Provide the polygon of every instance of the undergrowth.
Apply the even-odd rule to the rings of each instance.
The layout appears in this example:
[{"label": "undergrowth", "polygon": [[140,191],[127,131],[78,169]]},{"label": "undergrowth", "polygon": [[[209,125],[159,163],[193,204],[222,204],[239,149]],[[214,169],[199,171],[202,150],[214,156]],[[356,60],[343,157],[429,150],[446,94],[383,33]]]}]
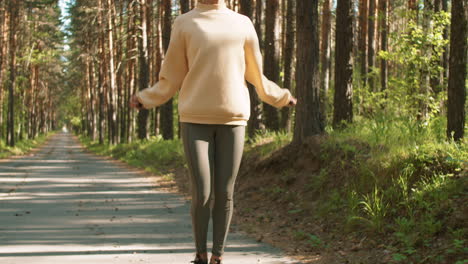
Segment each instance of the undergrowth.
[{"label": "undergrowth", "polygon": [[27,139],[16,142],[14,147],[7,146],[4,141],[0,141],[0,159],[8,158],[8,157],[16,155],[24,155],[30,151],[32,149],[40,145],[45,142],[48,137],[55,133],[56,132],[50,132],[50,133],[42,135],[37,136],[35,139]]},{"label": "undergrowth", "polygon": [[[399,118],[392,118],[382,115],[371,119],[362,119],[340,131],[329,130],[329,136],[322,146],[321,153],[321,161],[330,172],[324,184],[328,184],[332,181],[339,181],[332,184],[341,198],[338,204],[344,205],[337,208],[328,203],[338,203],[328,196],[320,197],[323,208],[332,208],[336,211],[325,210],[325,214],[334,214],[341,219],[343,211],[346,215],[343,225],[348,232],[356,232],[368,236],[385,237],[389,244],[385,247],[392,252],[392,260],[397,263],[467,263],[463,257],[468,253],[467,242],[466,208],[468,151],[466,141],[459,143],[445,141],[445,118],[436,118],[429,123],[419,123],[415,120]],[[337,160],[337,153],[342,153]]]},{"label": "undergrowth", "polygon": [[148,140],[137,140],[130,143],[126,143],[114,145],[106,143],[104,144],[100,144],[96,141],[92,141],[88,138],[80,136],[80,140],[88,149],[97,154],[109,156],[119,159],[135,167],[143,168],[148,171],[157,174],[164,174],[173,169],[174,168],[184,166],[185,162],[183,155],[183,148],[180,139],[168,140],[163,140],[162,137],[153,137]]}]

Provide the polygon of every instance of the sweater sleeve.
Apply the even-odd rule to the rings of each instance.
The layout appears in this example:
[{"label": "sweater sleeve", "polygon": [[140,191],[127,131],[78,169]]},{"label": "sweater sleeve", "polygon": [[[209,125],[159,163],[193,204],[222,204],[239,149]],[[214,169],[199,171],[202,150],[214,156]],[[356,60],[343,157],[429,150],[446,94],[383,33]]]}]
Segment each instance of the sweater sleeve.
[{"label": "sweater sleeve", "polygon": [[163,104],[173,97],[180,88],[188,71],[185,44],[184,38],[181,33],[180,23],[177,18],[174,22],[173,28],[171,34],[169,46],[162,64],[159,76],[159,81],[151,87],[139,91],[136,95],[139,102],[142,103],[143,107],[147,109],[155,107]]},{"label": "sweater sleeve", "polygon": [[254,27],[250,19],[248,17],[248,32],[244,47],[246,66],[245,78],[250,83],[255,86],[257,94],[261,100],[277,108],[283,107],[289,104],[292,96],[288,89],[283,89],[273,82],[267,79],[263,74],[262,56],[260,50],[258,37]]}]

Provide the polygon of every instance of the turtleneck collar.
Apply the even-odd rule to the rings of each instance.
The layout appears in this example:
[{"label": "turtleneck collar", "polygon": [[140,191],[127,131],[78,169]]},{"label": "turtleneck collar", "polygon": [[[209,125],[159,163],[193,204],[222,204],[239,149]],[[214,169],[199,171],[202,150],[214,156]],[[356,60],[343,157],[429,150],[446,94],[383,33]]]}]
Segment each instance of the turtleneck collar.
[{"label": "turtleneck collar", "polygon": [[220,1],[216,4],[205,4],[201,3],[198,1],[196,6],[198,9],[205,10],[220,10],[226,8],[226,5],[224,0],[218,0]]}]

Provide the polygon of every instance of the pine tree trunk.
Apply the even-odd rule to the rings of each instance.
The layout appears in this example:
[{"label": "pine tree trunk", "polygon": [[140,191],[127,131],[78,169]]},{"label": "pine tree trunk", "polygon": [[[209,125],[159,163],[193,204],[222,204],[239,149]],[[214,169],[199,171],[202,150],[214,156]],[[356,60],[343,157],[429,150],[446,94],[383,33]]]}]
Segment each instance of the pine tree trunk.
[{"label": "pine tree trunk", "polygon": [[[279,0],[270,0],[266,2],[265,33],[265,45],[264,72],[266,77],[273,82],[278,83],[279,81],[279,8]],[[273,107],[265,103],[263,103],[264,118],[267,129],[275,130],[275,131],[279,129],[279,120],[278,111]]]},{"label": "pine tree trunk", "polygon": [[109,96],[109,112],[110,120],[109,124],[110,144],[117,144],[118,130],[117,116],[116,114],[117,110],[116,97],[117,92],[116,81],[116,70],[114,60],[115,55],[114,52],[116,49],[114,43],[114,39],[115,23],[114,19],[115,15],[115,4],[113,0],[108,0],[107,20],[108,24],[108,28],[109,62],[110,83]]},{"label": "pine tree trunk", "polygon": [[327,103],[327,99],[329,87],[330,65],[331,47],[330,43],[331,27],[331,0],[324,0],[322,8],[322,20],[321,29],[320,66],[321,64],[320,81],[321,82],[320,89],[321,89],[320,94],[322,121],[323,124],[326,124],[326,112],[328,108]]},{"label": "pine tree trunk", "polygon": [[[99,123],[98,129],[99,133],[99,144],[104,144],[105,122],[105,117],[104,119],[106,102],[105,99],[105,83],[106,79],[105,58],[105,46],[104,41],[105,43],[104,36],[105,32],[100,32],[98,37],[99,55],[100,60],[98,63],[99,74],[98,78],[99,94],[99,119],[98,123]],[[104,9],[102,4],[102,0],[98,0],[98,25],[100,29],[104,28],[102,13]]]},{"label": "pine tree trunk", "polygon": [[[380,47],[382,51],[387,51],[388,49],[388,22],[387,17],[388,17],[387,13],[388,9],[388,0],[380,0],[379,5],[380,3],[380,9],[379,7],[380,13],[380,23],[381,33],[380,31],[381,37],[381,47]],[[381,91],[383,91],[387,89],[388,74],[387,65],[387,61],[384,59],[380,59],[380,73]]]},{"label": "pine tree trunk", "polygon": [[[163,138],[167,140],[174,138],[173,117],[173,99],[170,99],[168,102],[161,106],[161,120],[160,125]],[[166,53],[169,45],[171,32],[172,20],[172,15],[171,0],[163,0],[164,19],[162,32],[164,53]]]},{"label": "pine tree trunk", "polygon": [[[287,1],[286,24],[285,42],[284,55],[284,82],[283,86],[287,88],[292,90],[293,81],[292,80],[293,60],[295,44],[295,38],[294,33],[295,27],[294,4],[294,0],[283,0]],[[291,131],[291,126],[290,107],[284,107],[281,111],[281,121],[280,128],[287,131]]]},{"label": "pine tree trunk", "polygon": [[[443,71],[442,71],[436,75],[431,74],[430,81],[430,86],[435,94],[439,94],[441,90],[442,86],[443,75]],[[441,0],[434,0],[433,10],[435,14],[439,13],[441,10]],[[438,63],[440,67],[444,67],[443,66],[442,56],[440,56],[439,61],[439,63]]]},{"label": "pine tree trunk", "polygon": [[374,92],[376,88],[375,82],[375,78],[372,72],[375,65],[375,38],[376,6],[376,0],[369,0],[368,19],[368,38],[367,45],[368,49],[367,56],[368,61],[367,62],[367,77],[369,85],[369,90]]},{"label": "pine tree trunk", "polygon": [[[146,0],[140,0],[141,36],[139,39],[139,90],[142,90],[148,87],[149,80],[148,65],[148,56],[147,37],[147,10],[148,8]],[[147,139],[147,123],[149,111],[146,109],[141,109],[138,114],[138,139]]]},{"label": "pine tree trunk", "polygon": [[337,7],[336,35],[335,58],[335,83],[334,106],[333,126],[336,128],[343,127],[343,122],[352,122],[353,117],[352,100],[352,71],[353,73],[351,58],[353,39],[352,23],[353,21],[353,12],[351,0],[338,0]]},{"label": "pine tree trunk", "polygon": [[456,141],[460,141],[464,138],[465,120],[466,85],[467,67],[467,55],[468,49],[467,45],[468,27],[468,3],[463,0],[453,0],[452,3],[451,29],[450,36],[450,62],[448,92],[447,137]]},{"label": "pine tree trunk", "polygon": [[9,22],[9,79],[7,87],[9,94],[8,110],[7,131],[7,144],[12,147],[15,145],[15,126],[14,103],[14,90],[16,83],[16,59],[17,29],[19,12],[18,8],[19,8],[17,0],[12,0],[8,2]]},{"label": "pine tree trunk", "polygon": [[[8,24],[6,8],[4,1],[1,1],[0,6],[0,87],[4,86],[3,85],[4,81],[4,74],[5,64],[7,59],[6,57],[8,50]],[[3,118],[4,110],[3,112],[4,96],[4,89],[0,88],[0,142],[4,136],[3,124],[4,124]]]},{"label": "pine tree trunk", "polygon": [[[162,29],[162,18],[164,14],[162,5],[158,5],[158,9],[157,11],[159,19],[155,26],[156,26],[156,31],[155,64],[155,71],[154,69],[155,82],[159,81],[159,73],[161,68],[163,56],[162,47],[162,33],[161,35]],[[155,135],[159,135],[160,133],[160,106],[155,109],[154,119],[155,127],[155,132],[154,130]]]},{"label": "pine tree trunk", "polygon": [[[444,50],[442,57],[443,73],[443,86],[442,90],[446,90],[445,89],[448,79],[449,59],[448,47],[445,47]],[[449,28],[450,27],[446,26],[443,32],[443,36],[444,40],[449,40]],[[442,10],[445,12],[449,12],[448,7],[448,0],[442,0]]]},{"label": "pine tree trunk", "polygon": [[[419,109],[420,113],[419,119],[424,120],[428,119],[429,106],[426,98],[428,98],[430,94],[430,84],[431,82],[429,65],[426,65],[421,68],[420,75],[420,94],[421,98],[425,98],[420,100],[420,107]],[[431,14],[433,11],[432,0],[424,0],[424,8],[422,26],[423,30],[423,34],[430,34],[431,30]],[[424,57],[428,58],[432,57],[432,46],[426,44],[422,52]]]},{"label": "pine tree trunk", "polygon": [[359,31],[358,48],[359,52],[358,52],[360,72],[363,87],[367,82],[367,50],[368,16],[368,0],[359,0]]},{"label": "pine tree trunk", "polygon": [[304,141],[307,137],[322,133],[324,129],[320,112],[320,100],[319,63],[318,1],[318,0],[297,1],[296,15],[297,19],[296,23],[297,27],[297,46],[302,48],[297,48],[296,91],[297,97],[299,102],[296,109],[296,117],[293,142],[298,144]]}]

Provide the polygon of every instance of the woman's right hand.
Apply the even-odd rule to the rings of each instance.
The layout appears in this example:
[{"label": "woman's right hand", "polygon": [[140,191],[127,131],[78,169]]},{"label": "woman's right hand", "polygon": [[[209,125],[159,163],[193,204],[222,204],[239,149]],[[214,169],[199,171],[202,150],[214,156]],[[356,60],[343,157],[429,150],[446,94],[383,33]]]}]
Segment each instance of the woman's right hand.
[{"label": "woman's right hand", "polygon": [[143,105],[139,102],[137,97],[136,95],[132,95],[130,101],[130,106],[131,108],[135,108],[139,110],[142,110],[143,109]]}]

